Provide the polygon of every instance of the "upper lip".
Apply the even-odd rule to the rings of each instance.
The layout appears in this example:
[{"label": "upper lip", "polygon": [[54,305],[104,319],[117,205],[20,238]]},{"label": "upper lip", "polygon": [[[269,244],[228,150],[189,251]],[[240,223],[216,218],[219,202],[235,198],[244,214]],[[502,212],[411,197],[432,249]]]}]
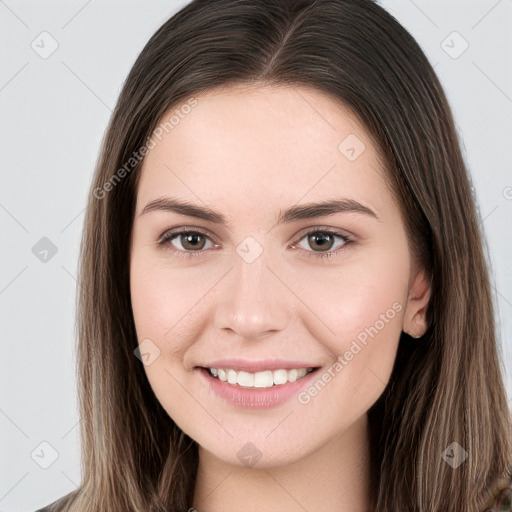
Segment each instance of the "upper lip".
[{"label": "upper lip", "polygon": [[238,371],[257,372],[267,370],[290,369],[311,368],[315,368],[318,366],[303,361],[278,359],[258,360],[251,361],[240,359],[220,359],[211,362],[203,366],[204,368],[231,369]]}]

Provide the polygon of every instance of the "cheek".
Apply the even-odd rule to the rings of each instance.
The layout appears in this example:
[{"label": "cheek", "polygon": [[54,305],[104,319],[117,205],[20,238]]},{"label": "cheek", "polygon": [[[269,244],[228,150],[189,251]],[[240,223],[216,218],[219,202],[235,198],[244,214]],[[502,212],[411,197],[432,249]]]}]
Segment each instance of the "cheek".
[{"label": "cheek", "polygon": [[390,377],[402,328],[402,322],[407,294],[408,274],[408,259],[396,251],[387,255],[382,251],[376,258],[358,259],[329,273],[315,271],[312,279],[302,280],[302,296],[308,297],[307,306],[321,318],[321,324],[315,321],[313,325],[320,325],[311,330],[313,336],[331,351],[333,365],[325,379],[334,382],[342,403],[347,401],[367,406],[381,394]]},{"label": "cheek", "polygon": [[143,366],[148,380],[156,396],[170,417],[179,417],[183,407],[182,402],[173,398],[181,395],[183,391],[178,382],[182,382],[181,369],[175,367],[176,361],[181,361],[185,352],[196,332],[191,328],[190,319],[194,312],[193,306],[198,300],[195,288],[190,286],[190,277],[186,272],[167,269],[153,256],[145,255],[142,251],[133,255],[130,270],[130,287],[132,310],[139,344],[149,352],[151,359]]},{"label": "cheek", "polygon": [[354,258],[345,265],[330,270],[322,269],[315,269],[308,273],[308,278],[300,277],[294,282],[300,282],[300,296],[306,298],[307,306],[318,315],[327,329],[321,337],[325,338],[325,333],[330,332],[334,341],[343,349],[345,344],[359,335],[363,338],[368,329],[375,327],[386,336],[400,333],[403,313],[406,303],[408,279],[408,268],[407,259],[401,258],[397,252],[393,257],[387,258],[381,253],[376,257]]},{"label": "cheek", "polygon": [[358,417],[366,412],[381,395],[386,387],[392,372],[401,331],[403,313],[404,309],[399,288],[376,287],[368,285],[359,287],[355,290],[345,290],[337,294],[336,301],[332,298],[324,304],[336,304],[328,308],[331,314],[326,317],[334,333],[327,334],[325,329],[317,331],[314,335],[332,354],[332,363],[322,370],[310,387],[299,394],[298,401],[308,407],[311,417],[324,416],[326,424],[338,425]]},{"label": "cheek", "polygon": [[130,272],[130,286],[132,307],[136,329],[139,339],[147,337],[164,340],[167,334],[192,310],[200,292],[195,284],[194,276],[189,272],[171,270],[155,259],[139,257],[135,256],[132,262]]}]

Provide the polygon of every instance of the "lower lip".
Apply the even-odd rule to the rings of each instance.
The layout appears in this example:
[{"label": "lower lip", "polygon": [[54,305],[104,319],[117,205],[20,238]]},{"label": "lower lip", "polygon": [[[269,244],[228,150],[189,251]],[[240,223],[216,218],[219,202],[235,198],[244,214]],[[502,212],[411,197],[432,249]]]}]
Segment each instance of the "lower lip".
[{"label": "lower lip", "polygon": [[314,377],[318,369],[316,369],[303,377],[293,382],[289,382],[268,388],[248,388],[222,381],[214,377],[204,368],[200,368],[200,373],[203,375],[211,389],[220,397],[231,404],[241,408],[260,409],[265,409],[275,407],[281,405],[299,392],[301,388],[307,385]]}]

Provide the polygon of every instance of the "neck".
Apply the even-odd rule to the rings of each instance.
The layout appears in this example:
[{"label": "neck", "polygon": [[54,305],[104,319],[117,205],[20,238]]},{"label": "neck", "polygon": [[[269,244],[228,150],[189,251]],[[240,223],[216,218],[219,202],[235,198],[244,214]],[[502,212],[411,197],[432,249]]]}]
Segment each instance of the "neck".
[{"label": "neck", "polygon": [[199,512],[233,512],[242,510],[246,512],[261,511],[271,512],[317,510],[329,510],[359,512],[368,512],[370,508],[370,467],[368,425],[366,413],[345,431],[338,434],[314,453],[308,454],[287,465],[273,465],[265,468],[237,466],[227,463],[199,446],[199,464],[194,495],[193,509]]}]

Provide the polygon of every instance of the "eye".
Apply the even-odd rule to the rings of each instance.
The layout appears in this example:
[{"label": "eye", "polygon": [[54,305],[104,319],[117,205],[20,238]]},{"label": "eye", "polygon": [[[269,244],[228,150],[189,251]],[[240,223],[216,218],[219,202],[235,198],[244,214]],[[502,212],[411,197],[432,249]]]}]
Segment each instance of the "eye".
[{"label": "eye", "polygon": [[[309,231],[299,239],[299,247],[304,248],[303,246],[300,246],[300,242],[305,239],[305,243],[314,249],[312,252],[305,249],[308,255],[306,256],[316,258],[331,257],[340,252],[347,245],[353,242],[351,238],[334,230],[319,228],[318,227]],[[331,250],[335,243],[335,239],[337,239],[341,242],[336,250]],[[293,248],[297,247],[297,244],[293,244]]]},{"label": "eye", "polygon": [[[210,247],[219,247],[208,234],[200,230],[187,228],[177,228],[164,233],[157,242],[159,246],[165,246],[166,249],[180,257],[184,257],[199,256],[205,252],[207,248],[208,242],[210,242]],[[299,247],[308,253],[306,257],[318,258],[327,257],[331,257],[340,252],[348,244],[353,242],[351,238],[336,231],[316,227],[307,232],[299,239],[298,243],[292,244],[293,249]],[[302,240],[306,240],[306,244],[313,248],[313,251],[307,249],[301,245]],[[335,239],[338,239],[338,248],[335,250],[331,250],[335,243]]]},{"label": "eye", "polygon": [[[178,229],[172,230],[163,234],[158,241],[158,244],[162,246],[167,245],[167,249],[180,257],[187,257],[200,255],[204,250],[207,241],[212,241],[209,235],[198,230],[193,230],[185,228]],[[175,242],[178,246],[176,248]],[[212,245],[219,246],[214,244]]]}]

